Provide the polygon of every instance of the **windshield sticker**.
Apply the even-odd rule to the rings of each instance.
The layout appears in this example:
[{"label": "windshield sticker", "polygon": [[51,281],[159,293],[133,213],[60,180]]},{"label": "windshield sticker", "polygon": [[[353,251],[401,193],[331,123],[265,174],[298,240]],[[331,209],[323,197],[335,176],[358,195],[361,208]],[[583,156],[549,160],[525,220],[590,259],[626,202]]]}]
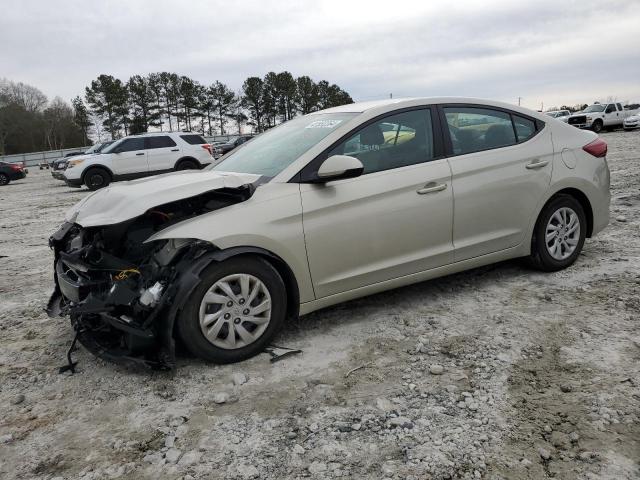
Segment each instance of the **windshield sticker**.
[{"label": "windshield sticker", "polygon": [[341,120],[318,120],[312,122],[304,128],[310,129],[308,128],[333,128],[337,125],[343,121]]}]

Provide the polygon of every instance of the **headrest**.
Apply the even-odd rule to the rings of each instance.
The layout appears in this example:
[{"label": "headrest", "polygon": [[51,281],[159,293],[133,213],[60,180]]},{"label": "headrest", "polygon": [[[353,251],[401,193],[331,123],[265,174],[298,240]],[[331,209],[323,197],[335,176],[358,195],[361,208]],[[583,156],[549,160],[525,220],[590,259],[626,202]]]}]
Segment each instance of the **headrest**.
[{"label": "headrest", "polygon": [[511,125],[491,125],[485,133],[485,143],[487,148],[506,145],[512,144],[515,140],[515,136]]},{"label": "headrest", "polygon": [[384,144],[384,136],[378,124],[373,124],[364,128],[360,133],[360,144],[369,145],[380,145]]}]

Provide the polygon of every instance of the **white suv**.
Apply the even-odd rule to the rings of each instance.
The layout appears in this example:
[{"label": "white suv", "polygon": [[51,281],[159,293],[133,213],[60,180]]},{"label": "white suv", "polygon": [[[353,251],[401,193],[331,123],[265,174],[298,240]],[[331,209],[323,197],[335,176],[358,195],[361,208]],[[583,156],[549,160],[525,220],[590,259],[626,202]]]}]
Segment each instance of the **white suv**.
[{"label": "white suv", "polygon": [[115,181],[128,180],[178,170],[199,169],[214,162],[210,146],[201,135],[188,132],[158,132],[125,137],[115,142],[98,154],[81,155],[70,160],[64,174],[64,179],[69,186],[80,187],[84,184],[91,190],[102,188]]}]

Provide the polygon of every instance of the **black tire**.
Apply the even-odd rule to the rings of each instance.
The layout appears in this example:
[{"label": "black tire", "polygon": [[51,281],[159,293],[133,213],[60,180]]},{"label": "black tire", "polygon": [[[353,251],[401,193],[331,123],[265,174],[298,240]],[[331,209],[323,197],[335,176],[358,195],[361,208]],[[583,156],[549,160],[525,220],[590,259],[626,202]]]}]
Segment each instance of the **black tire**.
[{"label": "black tire", "polygon": [[[578,257],[583,247],[586,235],[587,226],[587,222],[583,207],[575,198],[569,195],[560,194],[551,199],[542,210],[538,218],[534,229],[531,248],[531,254],[529,258],[529,263],[535,268],[543,271],[550,272],[557,271],[568,267],[573,264]],[[546,228],[551,218],[557,211],[564,207],[570,208],[577,214],[580,233],[576,247],[572,254],[565,259],[560,260],[552,257],[551,253],[548,251],[546,243]]]},{"label": "black tire", "polygon": [[600,120],[595,120],[592,126],[592,130],[596,133],[600,133],[602,131],[603,127],[603,122]]},{"label": "black tire", "polygon": [[[201,274],[201,281],[187,301],[186,305],[177,320],[177,332],[180,339],[193,354],[205,360],[221,364],[238,362],[254,356],[262,352],[282,327],[286,316],[287,302],[287,296],[285,284],[276,269],[266,261],[258,257],[250,256],[239,256],[211,265]],[[271,311],[270,320],[266,329],[258,339],[243,347],[235,349],[227,349],[216,346],[207,339],[201,330],[199,315],[200,305],[205,294],[217,281],[229,275],[243,273],[252,275],[260,280],[266,287],[271,297]]]},{"label": "black tire", "polygon": [[177,165],[175,169],[179,171],[184,170],[199,169],[199,165],[196,161],[192,160],[181,160]]},{"label": "black tire", "polygon": [[6,174],[2,173],[0,173],[0,186],[2,186],[6,185],[10,183],[10,179]]},{"label": "black tire", "polygon": [[104,170],[100,168],[90,168],[84,175],[84,182],[87,187],[90,190],[94,191],[107,186],[111,183],[111,177],[109,173]]}]

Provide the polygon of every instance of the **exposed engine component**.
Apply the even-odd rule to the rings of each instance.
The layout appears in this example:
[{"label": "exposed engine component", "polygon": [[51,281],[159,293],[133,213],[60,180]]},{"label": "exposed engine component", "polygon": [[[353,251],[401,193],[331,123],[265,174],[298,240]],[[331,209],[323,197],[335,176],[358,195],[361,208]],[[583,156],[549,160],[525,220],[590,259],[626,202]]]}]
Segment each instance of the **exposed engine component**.
[{"label": "exposed engine component", "polygon": [[56,287],[47,307],[50,316],[68,315],[77,334],[78,341],[94,354],[109,360],[121,362],[140,362],[155,368],[171,368],[174,362],[173,322],[181,303],[190,291],[189,286],[197,283],[197,272],[204,267],[203,256],[216,250],[210,243],[189,239],[175,239],[144,243],[153,234],[175,223],[248,199],[255,189],[252,184],[235,189],[220,189],[152,208],[139,217],[114,225],[86,228],[70,222],[65,223],[50,239],[50,245],[55,253],[55,275]]},{"label": "exposed engine component", "polygon": [[154,307],[159,301],[164,287],[161,282],[156,282],[153,286],[147,289],[142,291],[139,300],[140,304],[147,307]]}]

